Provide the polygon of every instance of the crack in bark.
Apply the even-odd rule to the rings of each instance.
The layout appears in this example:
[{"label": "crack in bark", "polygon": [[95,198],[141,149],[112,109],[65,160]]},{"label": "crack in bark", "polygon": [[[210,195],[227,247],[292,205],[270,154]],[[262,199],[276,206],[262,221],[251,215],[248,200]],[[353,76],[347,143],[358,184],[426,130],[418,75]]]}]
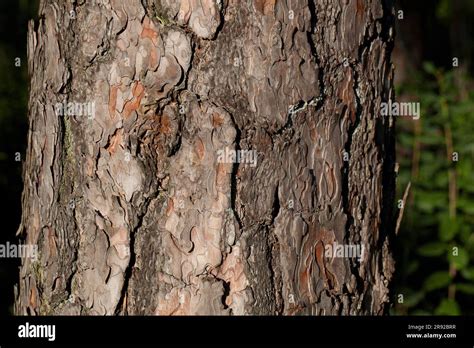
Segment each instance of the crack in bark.
[{"label": "crack in bark", "polygon": [[128,290],[130,280],[133,275],[133,270],[136,261],[135,244],[136,235],[140,230],[143,226],[144,220],[149,212],[151,202],[157,198],[159,194],[159,190],[157,188],[150,197],[147,197],[145,201],[143,210],[141,214],[137,216],[138,220],[134,229],[130,231],[130,258],[129,263],[124,273],[124,279],[122,287],[121,292],[120,298],[116,306],[115,311],[115,315],[126,314],[127,309],[125,305],[125,300]]},{"label": "crack in bark", "polygon": [[[354,218],[352,214],[349,200],[350,194],[349,180],[351,157],[351,150],[353,135],[359,124],[362,113],[363,112],[358,90],[359,90],[359,77],[356,65],[351,63],[350,66],[354,77],[353,90],[356,102],[356,110],[354,123],[350,123],[348,130],[348,136],[347,141],[344,147],[345,152],[348,154],[349,158],[347,161],[343,161],[342,174],[342,190],[341,194],[343,203],[342,206],[347,219],[345,227],[345,239],[349,241],[355,238],[360,238],[360,235],[354,236],[357,231],[352,229],[354,222]],[[352,291],[356,290],[363,298],[364,294],[364,282],[359,273],[359,268],[358,261],[354,258],[349,259],[349,263],[352,275],[355,276],[357,289],[352,289]],[[349,297],[349,306],[352,304]]]},{"label": "crack in bark", "polygon": [[230,294],[231,289],[230,284],[230,282],[226,282],[226,281],[222,279],[218,279],[222,281],[223,285],[223,289],[224,289],[223,293],[222,298],[221,300],[225,310],[228,309],[229,309],[229,314],[233,313],[232,312],[232,310],[226,303],[226,301],[228,297]]},{"label": "crack in bark", "polygon": [[[236,206],[237,201],[238,189],[237,175],[239,168],[239,163],[236,161],[233,165],[230,179],[231,181],[231,196],[230,205],[240,229],[241,231],[243,227],[243,224]],[[223,108],[227,111],[230,116],[231,120],[236,131],[235,142],[235,147],[236,151],[242,150],[240,145],[241,139],[242,134],[240,129],[236,122],[232,113],[224,107]]]},{"label": "crack in bark", "polygon": [[277,183],[275,190],[273,201],[272,213],[270,225],[268,226],[269,232],[267,236],[267,246],[269,262],[268,263],[270,274],[270,281],[274,296],[275,312],[276,315],[281,315],[284,310],[284,301],[282,301],[282,287],[281,276],[277,274],[276,270],[278,266],[279,262],[277,262],[278,254],[279,250],[275,250],[277,245],[279,245],[278,236],[274,232],[275,225],[274,227],[275,220],[278,215],[280,211],[279,189],[279,185]]},{"label": "crack in bark", "polygon": [[326,91],[324,79],[324,70],[322,66],[321,60],[317,51],[316,38],[317,18],[317,14],[316,9],[315,0],[308,0],[308,7],[310,12],[311,28],[310,32],[307,33],[308,42],[309,42],[312,55],[314,57],[316,64],[318,68],[318,75],[317,73],[318,80],[318,84],[320,92],[320,96],[318,98],[316,108],[318,109],[324,105],[326,96]]}]

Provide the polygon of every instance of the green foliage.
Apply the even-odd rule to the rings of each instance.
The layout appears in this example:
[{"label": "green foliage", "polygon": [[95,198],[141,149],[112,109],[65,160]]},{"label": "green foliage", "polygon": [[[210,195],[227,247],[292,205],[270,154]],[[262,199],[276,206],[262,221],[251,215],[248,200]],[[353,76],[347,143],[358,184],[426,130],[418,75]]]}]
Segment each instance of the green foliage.
[{"label": "green foliage", "polygon": [[461,270],[465,268],[468,265],[469,261],[469,257],[467,251],[463,248],[459,247],[456,253],[448,253],[448,262],[455,267],[456,270]]},{"label": "green foliage", "polygon": [[428,276],[424,283],[424,288],[427,292],[442,288],[444,288],[451,283],[451,279],[447,271],[440,271],[432,274]]},{"label": "green foliage", "polygon": [[457,315],[461,314],[461,312],[458,304],[455,300],[449,299],[443,299],[439,305],[436,309],[434,314],[439,315]]},{"label": "green foliage", "polygon": [[446,248],[447,249],[445,244],[441,242],[432,242],[434,243],[429,243],[422,246],[418,249],[418,253],[422,256],[430,257],[435,256],[439,256],[447,252]]},{"label": "green foliage", "polygon": [[469,284],[461,283],[457,285],[457,290],[469,295],[474,295],[474,284]]},{"label": "green foliage", "polygon": [[[394,314],[430,314],[445,315],[474,314],[474,201],[474,87],[474,81],[452,71],[443,71],[427,61],[423,66],[423,72],[413,78],[411,83],[399,87],[398,96],[408,96],[411,100],[420,102],[421,116],[419,120],[397,119],[397,159],[400,165],[397,187],[399,198],[410,180],[412,185],[399,236],[399,249],[396,288],[396,294],[404,294],[405,300],[395,306]],[[449,11],[449,5],[442,1],[437,11]]]},{"label": "green foliage", "polygon": [[461,272],[462,275],[465,279],[474,281],[474,267],[469,267],[471,268],[464,268]]}]

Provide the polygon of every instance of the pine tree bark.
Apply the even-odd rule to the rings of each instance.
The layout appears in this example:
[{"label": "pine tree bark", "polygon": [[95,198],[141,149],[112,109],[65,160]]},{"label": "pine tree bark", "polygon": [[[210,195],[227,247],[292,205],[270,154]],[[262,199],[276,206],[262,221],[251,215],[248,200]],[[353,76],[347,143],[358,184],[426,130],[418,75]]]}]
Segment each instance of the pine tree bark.
[{"label": "pine tree bark", "polygon": [[[102,314],[209,314],[342,315],[386,313],[389,302],[389,284],[394,269],[389,242],[393,233],[394,151],[392,119],[380,117],[380,102],[393,99],[391,53],[393,42],[393,10],[390,0],[259,0],[249,1],[227,0],[104,0],[72,2],[45,0],[40,5],[40,21],[30,24],[28,40],[29,70],[31,76],[28,147],[24,173],[23,214],[19,234],[29,244],[37,244],[41,254],[37,260],[23,258],[16,298],[16,314]],[[326,257],[327,245],[364,245],[364,257]],[[256,163],[228,163],[219,159],[220,152],[256,151]],[[92,115],[58,115],[58,103],[65,106],[72,102],[93,104]]]}]

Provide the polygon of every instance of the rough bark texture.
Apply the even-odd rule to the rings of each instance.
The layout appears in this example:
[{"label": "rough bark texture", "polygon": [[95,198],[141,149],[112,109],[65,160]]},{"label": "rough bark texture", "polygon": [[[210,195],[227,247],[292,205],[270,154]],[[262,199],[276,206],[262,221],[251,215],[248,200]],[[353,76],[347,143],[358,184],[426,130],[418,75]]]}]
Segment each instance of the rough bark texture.
[{"label": "rough bark texture", "polygon": [[[181,0],[127,0],[63,1],[43,0],[38,23],[30,24],[28,46],[31,79],[28,148],[24,177],[23,216],[19,232],[26,242],[40,246],[39,260],[23,259],[16,303],[17,314],[161,314],[384,314],[387,308],[393,264],[389,249],[394,183],[393,121],[380,117],[380,102],[393,98],[390,56],[393,42],[391,2],[378,0]],[[94,102],[96,117],[58,116],[54,109],[57,102]],[[365,256],[360,262],[355,258],[326,258],[325,245],[334,244],[364,244]],[[222,150],[257,150],[257,165],[219,162],[218,153]]]}]

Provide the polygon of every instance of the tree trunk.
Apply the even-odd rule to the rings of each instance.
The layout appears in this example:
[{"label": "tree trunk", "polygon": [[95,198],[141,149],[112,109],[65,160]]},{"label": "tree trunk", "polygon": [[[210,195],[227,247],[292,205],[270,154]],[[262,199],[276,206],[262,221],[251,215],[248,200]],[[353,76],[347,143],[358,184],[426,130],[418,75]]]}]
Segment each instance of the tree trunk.
[{"label": "tree trunk", "polygon": [[[393,98],[390,54],[393,44],[393,12],[390,1],[378,0],[219,0],[104,0],[71,2],[44,0],[40,6],[40,20],[29,27],[28,50],[31,77],[28,148],[24,177],[23,214],[19,233],[27,244],[37,244],[40,252],[38,260],[23,258],[16,300],[17,314],[134,314],[312,314],[317,315],[384,314],[389,302],[389,284],[393,271],[389,242],[393,232],[394,156],[393,121],[380,116],[380,103]],[[360,246],[364,255],[335,254],[336,246]]]}]

